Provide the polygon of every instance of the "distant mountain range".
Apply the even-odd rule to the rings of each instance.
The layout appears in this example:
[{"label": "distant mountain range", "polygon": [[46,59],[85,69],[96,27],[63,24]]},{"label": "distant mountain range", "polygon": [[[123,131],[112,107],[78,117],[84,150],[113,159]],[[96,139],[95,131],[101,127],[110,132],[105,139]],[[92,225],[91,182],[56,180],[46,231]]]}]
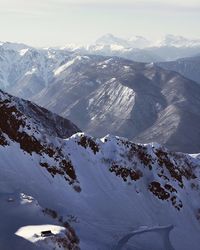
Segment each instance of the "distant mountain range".
[{"label": "distant mountain range", "polygon": [[152,42],[141,36],[133,36],[130,38],[126,40],[115,36],[111,34],[107,34],[101,37],[96,40],[95,44],[108,45],[116,45],[128,48],[129,47],[142,49],[151,46]]},{"label": "distant mountain range", "polygon": [[31,100],[52,111],[72,120],[82,130],[96,136],[103,136],[109,133],[127,137],[131,140],[144,143],[155,141],[167,146],[171,150],[194,153],[199,152],[200,149],[198,124],[200,119],[199,113],[200,103],[200,85],[170,70],[176,70],[175,66],[169,70],[161,69],[161,67],[168,67],[160,64],[150,63],[145,64],[131,61],[126,59],[116,57],[92,55],[89,54],[85,55],[76,51],[69,51],[65,49],[36,49],[20,44],[5,43],[0,46],[0,87],[12,94],[27,99]]},{"label": "distant mountain range", "polygon": [[200,49],[200,39],[189,39],[181,36],[167,35],[163,38],[157,41],[151,41],[141,36],[134,36],[128,39],[119,38],[111,34],[106,34],[98,39],[93,44],[86,46],[80,46],[66,45],[65,49],[75,52],[108,56],[117,56],[136,61],[141,62],[149,62],[166,61],[175,60],[179,58],[193,56],[199,53]]},{"label": "distant mountain range", "polygon": [[195,47],[199,47],[200,45],[200,39],[192,39],[181,36],[179,36],[168,34],[162,39],[155,42],[153,46],[156,47],[156,46],[165,47],[175,47],[179,48],[188,47],[188,48]]},{"label": "distant mountain range", "polygon": [[[199,220],[200,212],[198,200],[200,194],[199,185],[200,175],[199,171],[200,163],[199,156],[180,153],[174,153],[157,144],[139,145],[120,137],[108,136],[98,139],[79,132],[78,128],[72,123],[30,102],[12,96],[0,91],[0,221],[0,250],[23,250],[27,249],[34,250],[67,250],[93,250],[97,249],[106,250],[139,249],[158,250],[162,249],[171,250],[198,250],[200,242],[199,234],[200,230]],[[141,71],[145,65],[137,65]],[[173,93],[169,94],[172,99]],[[163,89],[163,93],[167,90]]]},{"label": "distant mountain range", "polygon": [[177,36],[169,34],[164,37],[161,39],[156,41],[152,41],[144,37],[140,36],[133,36],[128,39],[125,39],[117,37],[111,34],[107,34],[103,36],[96,40],[95,44],[109,45],[114,44],[119,46],[136,48],[143,49],[149,47],[199,47],[200,45],[200,39],[192,39],[186,38],[182,36]]}]

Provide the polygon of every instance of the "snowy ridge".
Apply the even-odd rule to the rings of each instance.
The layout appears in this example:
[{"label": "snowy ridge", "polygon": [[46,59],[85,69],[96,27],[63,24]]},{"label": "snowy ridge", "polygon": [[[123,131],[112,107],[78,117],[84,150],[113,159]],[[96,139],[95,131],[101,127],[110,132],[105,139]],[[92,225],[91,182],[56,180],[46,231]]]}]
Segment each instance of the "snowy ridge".
[{"label": "snowy ridge", "polygon": [[75,60],[79,57],[87,55],[115,56],[139,62],[156,62],[173,60],[179,58],[192,56],[199,53],[199,46],[198,40],[190,41],[189,39],[171,36],[166,37],[164,40],[155,44],[140,36],[134,36],[127,40],[116,37],[110,34],[109,34],[99,39],[95,43],[85,46],[67,45],[61,48],[34,48],[28,45],[5,42],[0,44],[0,86],[3,90],[26,99],[34,96],[38,94],[46,87],[51,86],[51,85],[55,78]]},{"label": "snowy ridge", "polygon": [[[159,41],[153,42],[141,36],[133,36],[128,39],[119,38],[110,34],[106,34],[94,43],[86,46],[82,45],[77,46],[72,44],[67,45],[61,48],[47,48],[39,49],[23,44],[4,42],[0,42],[0,56],[1,60],[0,65],[0,86],[5,90],[18,95],[23,94],[18,90],[20,83],[24,83],[23,88],[25,88],[28,93],[33,95],[38,93],[41,89],[51,83],[54,76],[53,72],[56,72],[57,69],[68,62],[74,59],[72,55],[83,55],[87,54],[92,55],[94,54],[108,56],[117,56],[136,61],[145,62],[154,62],[171,60],[183,57],[193,56],[194,54],[199,52],[200,43],[199,39],[190,39],[179,36],[168,35]],[[31,83],[35,84],[34,88]],[[26,97],[24,94],[22,97]]]},{"label": "snowy ridge", "polygon": [[[168,246],[176,250],[198,250],[200,242],[199,238],[200,228],[199,186],[200,174],[199,170],[200,161],[197,157],[179,153],[174,153],[157,144],[142,145],[131,142],[126,139],[109,135],[101,139],[96,139],[83,133],[77,133],[68,138],[64,139],[49,132],[42,124],[43,114],[38,115],[37,119],[30,119],[22,109],[18,110],[16,104],[11,97],[1,92],[0,101],[1,109],[0,136],[0,200],[0,218],[8,228],[0,228],[1,237],[0,246],[6,242],[2,249],[27,249],[34,249],[34,243],[41,249],[59,249],[60,237],[71,246],[61,245],[63,249],[103,250],[110,249],[119,249],[121,240],[140,232],[140,237],[131,237],[123,242],[123,249],[169,250]],[[40,238],[41,228],[45,225],[45,230],[52,230],[53,236]],[[66,234],[59,231],[53,232],[53,226],[65,227]],[[163,228],[167,229],[160,233],[154,232]],[[170,225],[170,235],[167,230]],[[27,248],[28,241],[31,247]],[[50,120],[45,124],[51,124]],[[7,218],[13,218],[9,222]],[[24,100],[21,105],[25,106]],[[16,212],[13,215],[13,208]]]}]

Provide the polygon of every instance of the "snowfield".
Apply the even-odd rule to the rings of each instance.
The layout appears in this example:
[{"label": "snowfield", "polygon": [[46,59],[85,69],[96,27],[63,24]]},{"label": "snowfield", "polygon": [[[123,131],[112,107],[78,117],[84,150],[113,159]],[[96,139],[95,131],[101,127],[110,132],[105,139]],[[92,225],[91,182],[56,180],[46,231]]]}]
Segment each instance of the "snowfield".
[{"label": "snowfield", "polygon": [[[199,250],[200,240],[200,205],[199,201],[200,193],[200,159],[193,155],[171,152],[156,143],[143,145],[131,142],[124,138],[109,135],[101,139],[94,138],[75,129],[74,125],[69,123],[66,130],[66,123],[56,123],[60,118],[55,115],[42,111],[40,107],[13,97],[1,92],[0,99],[0,209],[0,249],[7,250],[47,249],[100,250],[138,249],[147,250]],[[51,230],[53,235],[45,237],[40,237],[43,230]],[[48,114],[45,124],[43,121],[44,114]],[[34,116],[30,116],[34,108]]]}]

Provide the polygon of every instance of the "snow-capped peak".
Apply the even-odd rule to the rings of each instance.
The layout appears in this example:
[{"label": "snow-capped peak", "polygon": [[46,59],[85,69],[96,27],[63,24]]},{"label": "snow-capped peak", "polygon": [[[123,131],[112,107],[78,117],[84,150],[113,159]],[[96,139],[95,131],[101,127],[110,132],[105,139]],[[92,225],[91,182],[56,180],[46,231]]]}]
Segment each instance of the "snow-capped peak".
[{"label": "snow-capped peak", "polygon": [[96,40],[95,44],[97,45],[112,46],[119,46],[124,49],[127,48],[137,48],[141,49],[143,48],[150,47],[152,43],[152,42],[144,37],[140,36],[133,36],[128,39],[126,39],[120,38],[111,34],[107,34],[103,36]]},{"label": "snow-capped peak", "polygon": [[129,47],[129,45],[127,41],[125,39],[117,37],[111,34],[107,34],[103,36],[96,40],[95,44],[107,45],[111,45],[112,44],[121,46],[125,47]]},{"label": "snow-capped peak", "polygon": [[160,40],[155,43],[155,46],[161,47],[165,46],[170,47],[178,47],[176,48],[183,47],[199,47],[200,45],[200,39],[190,39],[182,36],[178,36],[170,34],[169,34],[164,37],[164,38]]}]

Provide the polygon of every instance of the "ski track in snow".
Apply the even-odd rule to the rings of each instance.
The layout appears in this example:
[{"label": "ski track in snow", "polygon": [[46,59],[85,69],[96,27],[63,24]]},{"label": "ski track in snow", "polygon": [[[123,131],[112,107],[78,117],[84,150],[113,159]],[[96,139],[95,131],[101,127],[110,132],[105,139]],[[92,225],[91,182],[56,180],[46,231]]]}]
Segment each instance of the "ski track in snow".
[{"label": "ski track in snow", "polygon": [[175,250],[170,241],[169,236],[170,231],[175,227],[172,225],[169,226],[162,226],[152,227],[148,227],[144,229],[139,229],[132,232],[122,237],[118,242],[116,246],[111,250],[122,250],[123,248],[129,240],[131,238],[135,236],[136,235],[142,235],[149,232],[155,232],[159,234],[163,239],[165,248],[165,250]]}]

